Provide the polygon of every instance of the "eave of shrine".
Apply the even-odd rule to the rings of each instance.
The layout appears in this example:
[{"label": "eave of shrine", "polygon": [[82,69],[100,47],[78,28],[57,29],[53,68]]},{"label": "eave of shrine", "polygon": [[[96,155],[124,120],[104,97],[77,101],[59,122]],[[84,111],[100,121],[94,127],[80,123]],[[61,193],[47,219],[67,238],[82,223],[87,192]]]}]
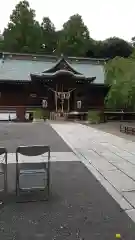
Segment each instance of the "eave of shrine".
[{"label": "eave of shrine", "polygon": [[69,80],[76,81],[86,82],[90,83],[94,81],[97,78],[95,77],[86,77],[83,75],[75,74],[72,72],[65,70],[60,70],[53,73],[44,73],[39,75],[35,74],[31,74],[31,77],[32,81],[39,81],[48,82],[52,81],[52,80],[56,82],[60,80],[61,78],[62,80],[61,76],[62,78],[63,76],[63,81],[65,80],[64,77],[68,77]]},{"label": "eave of shrine", "polygon": [[52,80],[56,82],[59,81],[58,77],[67,77],[75,81],[77,80],[82,82],[84,81],[89,83],[93,82],[96,78],[95,76],[91,77],[87,77],[81,73],[77,71],[62,57],[60,60],[58,60],[56,64],[51,68],[45,71],[44,71],[40,74],[31,74],[31,77],[32,81],[41,80],[39,81],[47,82]]}]

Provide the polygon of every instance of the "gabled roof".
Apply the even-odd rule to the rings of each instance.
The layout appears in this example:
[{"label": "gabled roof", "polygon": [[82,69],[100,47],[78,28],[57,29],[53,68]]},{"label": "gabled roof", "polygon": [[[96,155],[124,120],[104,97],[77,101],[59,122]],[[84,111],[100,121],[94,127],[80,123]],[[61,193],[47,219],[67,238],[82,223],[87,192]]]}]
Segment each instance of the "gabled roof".
[{"label": "gabled roof", "polygon": [[[58,74],[64,73],[61,71],[68,71],[68,75],[70,73],[69,72],[74,74],[74,76],[80,78],[84,76],[87,78],[96,78],[93,83],[102,84],[104,83],[104,65],[105,59],[97,59],[83,58],[67,57],[66,59],[62,57],[58,60],[58,57],[54,56],[38,55],[22,54],[4,53],[4,59],[3,56],[0,60],[0,82],[1,80],[24,81],[31,81],[31,79],[30,75],[32,74],[36,75],[47,74],[55,73]],[[62,69],[59,71],[60,67]],[[65,68],[66,65],[66,70]]]},{"label": "gabled roof", "polygon": [[61,57],[56,63],[54,66],[49,69],[44,71],[43,73],[45,74],[46,73],[54,73],[62,70],[65,71],[70,72],[77,75],[81,75],[83,74],[79,72],[70,65],[69,62],[68,63],[64,57]]},{"label": "gabled roof", "polygon": [[89,77],[87,77],[83,74],[79,72],[75,69],[66,61],[64,57],[62,57],[56,62],[54,66],[49,69],[44,71],[40,74],[31,74],[32,81],[40,78],[40,80],[44,79],[52,79],[58,76],[68,76],[73,79],[84,80],[88,80],[90,82],[94,81],[96,78],[95,76]]}]

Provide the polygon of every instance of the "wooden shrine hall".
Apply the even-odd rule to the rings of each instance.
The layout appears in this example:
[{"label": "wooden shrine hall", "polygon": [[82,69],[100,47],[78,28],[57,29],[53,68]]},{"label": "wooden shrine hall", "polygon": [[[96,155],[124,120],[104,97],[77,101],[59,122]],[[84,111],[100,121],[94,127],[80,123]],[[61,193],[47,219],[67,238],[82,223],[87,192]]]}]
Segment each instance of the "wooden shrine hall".
[{"label": "wooden shrine hall", "polygon": [[67,114],[71,112],[83,112],[87,113],[89,109],[104,109],[104,98],[109,88],[104,83],[104,69],[105,59],[76,58],[72,57],[63,57],[38,55],[32,54],[2,53],[0,61],[0,109],[14,109],[17,114],[17,118],[22,121],[25,117],[25,113],[27,109],[40,107],[44,108],[51,113]]}]

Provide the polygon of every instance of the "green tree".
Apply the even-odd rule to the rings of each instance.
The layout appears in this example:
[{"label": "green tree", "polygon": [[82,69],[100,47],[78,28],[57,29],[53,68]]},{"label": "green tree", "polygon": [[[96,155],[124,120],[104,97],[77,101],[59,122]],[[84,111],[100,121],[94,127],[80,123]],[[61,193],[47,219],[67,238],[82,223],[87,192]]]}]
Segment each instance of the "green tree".
[{"label": "green tree", "polygon": [[117,56],[124,57],[128,57],[132,54],[133,48],[131,44],[122,39],[115,37],[111,38],[109,38],[104,41],[103,40],[103,45],[102,49],[104,56],[109,58],[113,58]]},{"label": "green tree", "polygon": [[87,57],[91,57],[91,53],[93,57],[96,58],[106,58],[106,55],[104,53],[104,45],[103,41],[97,41],[93,40],[92,42],[90,39],[89,44],[89,49],[87,53],[86,54]]},{"label": "green tree", "polygon": [[133,47],[135,47],[135,37],[132,37],[131,42]]},{"label": "green tree", "polygon": [[59,42],[59,50],[60,52],[68,55],[79,56],[84,56],[87,50],[88,50],[88,46],[90,37],[89,36],[89,32],[80,15],[76,14],[76,15],[71,16],[69,20],[65,23],[64,23],[62,31],[61,38]]},{"label": "green tree", "polygon": [[128,57],[132,54],[133,50],[133,47],[131,43],[129,43],[122,39],[115,37],[112,38],[109,38],[104,41],[94,41],[93,39],[93,44],[91,40],[90,39],[88,50],[86,53],[86,56],[90,57],[103,58],[111,58],[111,59],[116,57],[117,56],[124,57]]},{"label": "green tree", "polygon": [[119,108],[125,109],[130,108],[135,109],[135,71],[134,67],[135,61],[129,58],[123,58],[117,57],[105,64],[105,80],[106,84],[110,85],[110,90],[105,100],[106,106],[115,110]]},{"label": "green tree", "polygon": [[1,33],[0,35],[0,51],[3,51],[4,49],[4,37]]},{"label": "green tree", "polygon": [[4,31],[4,40],[5,50],[9,51],[24,52],[34,52],[38,51],[41,47],[42,37],[42,32],[39,24],[35,19],[35,11],[30,8],[28,1],[24,0],[25,1],[21,1],[17,4],[10,17],[10,20],[7,27]]},{"label": "green tree", "polygon": [[44,17],[42,23],[41,22],[41,27],[43,38],[42,47],[43,45],[44,52],[49,53],[54,53],[52,52],[56,49],[57,43],[57,38],[55,30],[55,26],[54,25],[48,17]]}]

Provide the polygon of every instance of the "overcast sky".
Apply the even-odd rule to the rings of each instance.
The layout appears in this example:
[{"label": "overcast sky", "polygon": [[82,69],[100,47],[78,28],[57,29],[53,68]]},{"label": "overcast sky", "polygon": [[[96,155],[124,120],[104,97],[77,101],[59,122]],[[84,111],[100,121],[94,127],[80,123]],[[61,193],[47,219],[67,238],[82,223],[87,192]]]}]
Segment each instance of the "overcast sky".
[{"label": "overcast sky", "polygon": [[[60,29],[64,22],[68,20],[69,16],[78,13],[82,16],[85,23],[87,25],[90,32],[90,36],[95,39],[100,40],[104,40],[104,39],[112,36],[116,36],[124,39],[130,41],[133,36],[135,36],[135,0],[75,0],[29,0],[31,8],[36,9],[36,18],[40,23],[43,16],[49,16],[52,21],[55,25],[56,29]],[[20,0],[0,0],[1,5],[0,6],[0,30],[2,31],[9,21],[9,17],[12,11],[15,6]]]}]

